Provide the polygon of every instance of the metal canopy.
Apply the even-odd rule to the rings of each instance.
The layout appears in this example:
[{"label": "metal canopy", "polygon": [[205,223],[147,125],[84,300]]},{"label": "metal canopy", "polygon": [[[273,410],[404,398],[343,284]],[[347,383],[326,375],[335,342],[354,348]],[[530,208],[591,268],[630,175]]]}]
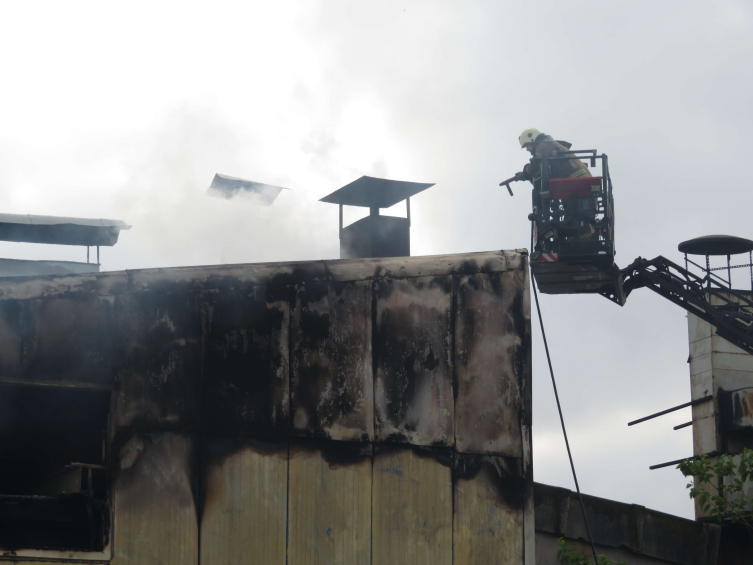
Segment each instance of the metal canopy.
[{"label": "metal canopy", "polygon": [[694,255],[720,255],[718,256],[733,255],[753,251],[753,241],[735,236],[719,235],[710,235],[692,239],[679,244],[678,249],[680,252]]},{"label": "metal canopy", "polygon": [[258,199],[257,203],[264,206],[271,206],[282,190],[290,190],[285,188],[247,180],[220,174],[216,174],[207,192],[208,196],[229,199],[239,196],[244,196]]},{"label": "metal canopy", "polygon": [[419,183],[384,179],[366,176],[362,177],[324,197],[319,201],[336,204],[374,208],[388,208],[421,192],[436,184],[434,183]]},{"label": "metal canopy", "polygon": [[113,246],[118,241],[120,230],[128,230],[132,227],[121,220],[92,219],[16,214],[0,214],[0,241],[89,246]]}]

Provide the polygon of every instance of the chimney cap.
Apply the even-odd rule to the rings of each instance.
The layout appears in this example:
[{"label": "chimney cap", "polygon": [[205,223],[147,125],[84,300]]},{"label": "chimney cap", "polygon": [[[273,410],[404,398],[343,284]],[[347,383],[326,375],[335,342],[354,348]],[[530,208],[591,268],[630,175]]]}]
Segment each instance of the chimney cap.
[{"label": "chimney cap", "polygon": [[678,250],[683,253],[698,255],[733,255],[753,251],[753,241],[747,239],[734,236],[722,235],[709,235],[692,239],[679,244]]},{"label": "chimney cap", "polygon": [[217,173],[214,178],[207,192],[207,195],[220,198],[230,199],[239,195],[251,196],[255,196],[259,199],[258,204],[265,206],[270,206],[278,196],[282,190],[290,190],[285,188],[243,179]]},{"label": "chimney cap", "polygon": [[435,183],[418,183],[385,179],[365,176],[358,179],[319,200],[329,203],[372,208],[388,208],[435,185]]}]

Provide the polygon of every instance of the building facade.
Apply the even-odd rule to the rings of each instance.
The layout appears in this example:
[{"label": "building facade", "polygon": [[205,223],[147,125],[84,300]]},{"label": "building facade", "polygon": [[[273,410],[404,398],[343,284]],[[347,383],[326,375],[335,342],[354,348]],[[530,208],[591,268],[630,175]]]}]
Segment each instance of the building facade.
[{"label": "building facade", "polygon": [[416,564],[534,564],[533,479],[531,453],[531,350],[528,264],[525,250],[460,255],[159,269],[0,281],[0,523],[0,559],[33,564],[48,560],[129,564]]}]

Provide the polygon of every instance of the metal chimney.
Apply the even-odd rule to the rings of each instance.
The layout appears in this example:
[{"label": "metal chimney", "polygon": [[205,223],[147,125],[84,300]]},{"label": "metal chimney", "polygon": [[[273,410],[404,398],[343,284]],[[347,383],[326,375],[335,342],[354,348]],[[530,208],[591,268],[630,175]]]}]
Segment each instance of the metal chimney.
[{"label": "metal chimney", "polygon": [[[415,195],[434,185],[434,183],[419,183],[391,180],[364,176],[319,200],[325,202],[338,204],[340,209],[339,220],[340,258],[361,258],[410,256],[410,197]],[[370,209],[370,215],[343,228],[343,205],[366,207]],[[380,215],[379,209],[390,207],[406,199],[407,218]]]}]

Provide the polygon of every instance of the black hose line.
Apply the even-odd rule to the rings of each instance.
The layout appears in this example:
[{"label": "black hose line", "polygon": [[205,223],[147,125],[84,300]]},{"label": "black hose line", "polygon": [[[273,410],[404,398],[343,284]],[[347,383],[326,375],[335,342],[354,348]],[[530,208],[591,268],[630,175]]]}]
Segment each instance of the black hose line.
[{"label": "black hose line", "polygon": [[599,563],[588,521],[583,500],[578,481],[570,448],[561,407],[557,389],[547,341],[536,286],[535,279],[531,270],[532,285],[544,344],[550,373],[563,433],[571,468],[586,528],[594,558],[595,565]]}]

